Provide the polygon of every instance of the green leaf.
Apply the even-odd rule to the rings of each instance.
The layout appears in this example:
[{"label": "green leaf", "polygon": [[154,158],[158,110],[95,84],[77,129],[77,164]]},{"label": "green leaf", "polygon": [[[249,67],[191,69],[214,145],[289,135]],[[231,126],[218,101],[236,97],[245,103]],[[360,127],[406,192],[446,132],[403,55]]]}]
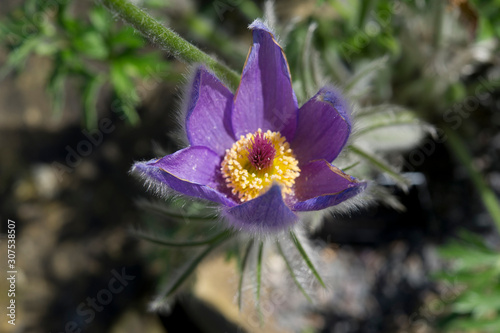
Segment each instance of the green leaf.
[{"label": "green leaf", "polygon": [[361,129],[355,134],[358,136],[362,136],[375,130],[388,127],[405,126],[415,126],[422,129],[428,126],[421,121],[414,112],[401,108],[393,109],[389,109],[385,111],[379,111],[379,108],[372,108],[372,110],[378,110],[377,112],[363,113],[360,120],[360,125]]},{"label": "green leaf", "polygon": [[145,44],[143,37],[135,33],[133,29],[129,27],[126,27],[110,36],[110,42],[113,48],[120,46],[129,48],[134,49],[138,49],[144,46]]},{"label": "green leaf", "polygon": [[351,152],[359,156],[364,159],[377,169],[388,174],[392,178],[405,190],[410,182],[406,179],[389,165],[389,164],[377,157],[373,155],[368,153],[357,146],[352,145],[348,147],[351,151]]},{"label": "green leaf", "polygon": [[253,246],[253,240],[250,240],[247,246],[241,263],[240,272],[240,276],[238,286],[238,307],[241,312],[242,304],[242,291],[244,274],[249,255]]},{"label": "green leaf", "polygon": [[100,90],[105,81],[103,75],[98,75],[88,81],[83,92],[84,109],[84,113],[85,125],[88,129],[93,129],[97,128],[97,120],[98,116],[96,107]]},{"label": "green leaf", "polygon": [[105,60],[108,56],[109,53],[108,48],[104,40],[102,35],[98,32],[94,31],[88,31],[78,38],[73,41],[73,45],[76,47],[79,52],[86,55],[91,58],[99,60]]},{"label": "green leaf", "polygon": [[477,269],[492,266],[500,266],[500,254],[489,251],[486,251],[472,248],[456,242],[451,242],[438,250],[440,255],[446,258],[455,260],[456,270],[462,270]]},{"label": "green leaf", "polygon": [[317,90],[317,84],[319,83],[320,79],[315,80],[313,76],[314,73],[312,55],[313,57],[312,43],[314,32],[317,27],[317,23],[311,23],[308,27],[304,40],[301,55],[301,66],[300,71],[304,93],[305,96],[310,96],[315,93],[315,90]]},{"label": "green leaf", "polygon": [[298,280],[293,269],[282,248],[279,242],[277,242],[277,247],[280,254],[283,258],[290,274],[294,281],[294,282],[305,297],[312,304],[312,300]]},{"label": "green leaf", "polygon": [[65,82],[67,75],[67,73],[64,66],[54,66],[48,81],[47,87],[47,91],[51,99],[53,113],[57,116],[61,116],[64,104],[65,96]]},{"label": "green leaf", "polygon": [[357,8],[351,4],[347,2],[340,1],[334,0],[329,0],[329,5],[333,8],[335,12],[341,16],[344,20],[348,21],[349,19],[354,20],[356,11]]},{"label": "green leaf", "polygon": [[367,21],[369,14],[372,10],[372,9],[374,2],[370,0],[359,0],[358,3],[359,6],[358,11],[359,15],[358,16],[357,28],[360,30],[363,30]]},{"label": "green leaf", "polygon": [[169,0],[144,0],[144,1],[143,5],[147,7],[152,8],[159,9],[164,8],[170,5],[171,4]]},{"label": "green leaf", "polygon": [[117,61],[112,63],[110,71],[110,77],[111,83],[114,89],[119,100],[121,110],[129,121],[133,124],[137,123],[139,121],[139,117],[137,113],[135,108],[139,101],[139,97],[136,90],[135,85],[132,79],[126,74],[126,70],[123,62]]},{"label": "green leaf", "polygon": [[[194,35],[196,39],[202,41],[202,42],[211,44],[217,50],[218,54],[223,55],[227,58],[232,60],[235,63],[242,63],[246,56],[247,52],[246,48],[243,50],[237,47],[225,30],[217,30],[217,26],[212,22],[194,13],[183,15],[183,20],[188,28],[189,32]],[[215,7],[218,6],[214,4]]]},{"label": "green leaf", "polygon": [[215,249],[222,244],[222,243],[230,238],[232,234],[229,234],[224,237],[220,237],[217,241],[212,242],[209,246],[207,246],[205,250],[198,254],[193,260],[183,267],[180,274],[163,293],[163,297],[167,297],[172,295],[187,279],[206,256]]},{"label": "green leaf", "polygon": [[445,327],[446,330],[452,330],[455,332],[480,332],[485,333],[487,332],[496,333],[500,331],[500,317],[497,317],[493,319],[484,319],[480,320],[472,318],[458,318],[448,323]]},{"label": "green leaf", "polygon": [[499,279],[500,275],[498,271],[494,269],[490,269],[486,269],[470,270],[463,270],[459,271],[452,269],[449,271],[443,271],[434,273],[432,276],[434,279],[450,283],[454,285],[461,285],[466,287],[472,290],[485,290],[491,288],[492,284],[492,281],[495,281]]},{"label": "green leaf", "polygon": [[468,290],[464,292],[456,299],[452,305],[452,308],[455,313],[462,314],[471,314],[476,319],[486,318],[500,310],[500,292],[498,289],[494,290],[473,290]]},{"label": "green leaf", "polygon": [[42,56],[46,56],[50,57],[58,53],[60,46],[55,43],[47,42],[43,42],[45,43],[40,43],[35,47],[34,52],[35,53]]},{"label": "green leaf", "polygon": [[396,38],[391,34],[388,34],[384,33],[377,36],[377,40],[379,44],[383,46],[390,52],[394,55],[398,55],[401,54],[401,45],[398,39]]},{"label": "green leaf", "polygon": [[11,71],[20,68],[32,53],[42,40],[36,36],[31,38],[26,39],[22,44],[11,52],[10,53],[4,65],[0,69],[0,81]]},{"label": "green leaf", "polygon": [[160,239],[141,233],[137,233],[138,237],[156,244],[162,245],[170,247],[194,247],[207,245],[219,242],[219,241],[230,237],[235,233],[231,230],[224,230],[224,231],[208,239],[199,241],[185,241],[183,242]]},{"label": "green leaf", "polygon": [[427,132],[435,133],[434,127],[420,120],[414,112],[404,108],[387,105],[388,106],[370,107],[358,116],[358,125],[359,129],[354,135],[357,137],[363,137],[372,143],[371,146],[374,150],[381,151],[398,149],[403,149],[417,146]]},{"label": "green leaf", "polygon": [[151,52],[151,53],[140,55],[132,55],[130,54],[119,56],[115,61],[120,63],[123,68],[123,71],[130,77],[142,78],[146,79],[159,74],[164,71],[169,67],[169,64],[164,61],[163,60],[158,52]]},{"label": "green leaf", "polygon": [[500,202],[497,196],[483,178],[481,174],[474,165],[472,157],[467,149],[467,147],[463,141],[456,132],[444,126],[445,133],[448,139],[447,142],[448,146],[467,171],[476,189],[479,193],[482,201],[495,223],[497,230],[500,231]]},{"label": "green leaf", "polygon": [[494,253],[498,253],[496,252],[486,245],[484,238],[479,235],[473,233],[464,229],[460,230],[458,234],[461,240],[467,244],[469,246],[471,246],[479,250],[481,250],[485,252]]},{"label": "green leaf", "polygon": [[[75,37],[79,36],[87,31],[88,27],[80,20],[75,19],[71,17],[66,14],[63,14],[61,18],[58,21],[58,22],[69,36],[71,37]],[[74,40],[70,40],[71,43]]]},{"label": "green leaf", "polygon": [[205,205],[200,207],[194,203],[187,205],[183,200],[181,203],[169,202],[166,204],[163,202],[151,202],[148,200],[141,200],[136,204],[142,209],[153,212],[165,218],[171,219],[176,221],[185,222],[199,221],[204,222],[212,221],[217,219],[217,215],[211,210],[206,209]]},{"label": "green leaf", "polygon": [[124,95],[130,95],[131,99],[138,100],[138,96],[136,91],[134,82],[127,72],[127,62],[120,60],[112,62],[110,69],[110,80],[113,87],[117,94],[121,96]]},{"label": "green leaf", "polygon": [[342,169],[344,172],[350,169],[355,167],[356,166],[361,162],[358,161],[356,162],[355,162],[351,164],[346,167],[342,168]]},{"label": "green leaf", "polygon": [[241,1],[237,9],[250,21],[263,16],[263,14],[261,8],[253,1]]},{"label": "green leaf", "polygon": [[106,34],[110,29],[110,28],[114,21],[111,16],[104,8],[105,7],[95,6],[90,12],[90,20],[94,28],[102,34]]},{"label": "green leaf", "polygon": [[350,78],[344,87],[345,93],[350,96],[357,96],[365,94],[366,88],[378,72],[385,68],[389,57],[385,56],[374,60],[364,66]]},{"label": "green leaf", "polygon": [[359,111],[356,115],[356,119],[362,119],[367,118],[381,114],[396,115],[400,113],[414,113],[406,108],[402,106],[391,104],[379,104],[379,105],[363,107]]},{"label": "green leaf", "polygon": [[259,311],[260,313],[260,300],[261,280],[262,267],[263,249],[263,242],[261,241],[259,245],[257,260],[256,275],[256,304]]},{"label": "green leaf", "polygon": [[302,245],[293,231],[290,231],[290,235],[293,242],[299,252],[305,261],[307,265],[320,284],[325,288],[326,288],[326,286],[318,272],[314,266],[311,260],[304,249]]}]

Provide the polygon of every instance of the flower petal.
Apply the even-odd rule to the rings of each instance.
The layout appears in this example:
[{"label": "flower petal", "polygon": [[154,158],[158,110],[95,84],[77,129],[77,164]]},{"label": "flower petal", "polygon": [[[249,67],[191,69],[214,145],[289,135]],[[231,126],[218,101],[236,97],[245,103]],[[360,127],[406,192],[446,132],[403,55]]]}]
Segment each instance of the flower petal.
[{"label": "flower petal", "polygon": [[221,157],[207,147],[197,146],[193,146],[181,150],[157,160],[153,160],[146,162],[138,162],[133,165],[132,172],[147,180],[151,184],[159,186],[162,191],[167,187],[186,195],[208,200],[216,202],[231,207],[237,204],[233,200],[228,198],[223,192],[219,191],[219,186],[222,182],[218,181]]},{"label": "flower petal", "polygon": [[257,131],[260,127],[263,131],[278,131],[290,141],[293,137],[296,126],[298,105],[292,86],[288,65],[283,51],[274,38],[272,33],[264,24],[257,20],[248,27],[253,30],[253,44],[244,67],[240,84],[235,99],[232,120],[235,138]]},{"label": "flower petal", "polygon": [[263,233],[283,230],[292,225],[299,219],[284,203],[279,185],[274,185],[266,193],[256,198],[229,209],[225,213],[226,220],[234,227],[252,232],[258,232]]},{"label": "flower petal", "polygon": [[361,182],[345,173],[336,167],[324,160],[316,160],[302,167],[300,176],[296,179],[295,188],[295,196],[298,201],[292,205],[292,210],[297,211],[311,211],[324,209],[338,204],[362,192],[366,188],[367,182]]},{"label": "flower petal", "polygon": [[186,126],[189,143],[193,146],[205,146],[211,149],[220,155],[223,155],[225,149],[229,149],[235,141],[230,119],[233,100],[233,95],[230,90],[223,85],[217,78],[203,67],[199,67],[195,74],[191,92],[186,121]]},{"label": "flower petal", "polygon": [[337,90],[332,88],[322,88],[318,93],[302,106],[299,110],[297,128],[294,139],[291,143],[291,148],[302,166],[310,161],[320,159],[324,159],[331,162],[336,158],[346,143],[351,131],[351,124],[348,112],[348,105]]}]

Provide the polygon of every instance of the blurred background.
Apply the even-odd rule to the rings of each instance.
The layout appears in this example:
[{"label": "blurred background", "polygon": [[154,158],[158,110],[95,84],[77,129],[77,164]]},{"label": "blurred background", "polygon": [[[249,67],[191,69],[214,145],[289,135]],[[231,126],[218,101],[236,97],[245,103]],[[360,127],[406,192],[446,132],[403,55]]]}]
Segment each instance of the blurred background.
[{"label": "blurred background", "polygon": [[[240,72],[252,40],[247,25],[265,14],[275,27],[288,59],[299,103],[303,103],[327,82],[343,88],[359,115],[358,149],[353,161],[353,174],[377,183],[379,204],[346,216],[329,216],[309,236],[323,258],[331,290],[312,304],[301,298],[282,299],[270,296],[260,324],[251,305],[240,313],[235,304],[238,273],[234,258],[215,253],[201,264],[183,294],[164,311],[150,311],[150,302],[189,252],[167,248],[139,239],[132,230],[165,222],[136,203],[148,196],[143,185],[128,174],[133,161],[155,157],[179,148],[170,135],[178,129],[176,115],[189,67],[152,44],[97,2],[69,0],[1,0],[0,9],[0,157],[2,272],[7,276],[8,219],[16,221],[16,326],[10,325],[4,314],[0,322],[0,332],[473,332],[500,332],[500,244],[498,232],[500,225],[500,62],[498,38],[500,31],[500,1],[475,0],[426,1],[338,0],[275,1],[274,6],[263,1],[235,0],[198,1],[162,0],[132,1],[194,45]],[[280,264],[271,261],[269,286],[280,285]],[[0,279],[2,310],[8,305],[9,281]],[[168,229],[161,232],[177,235],[182,231]],[[357,166],[356,156],[370,167]]]}]

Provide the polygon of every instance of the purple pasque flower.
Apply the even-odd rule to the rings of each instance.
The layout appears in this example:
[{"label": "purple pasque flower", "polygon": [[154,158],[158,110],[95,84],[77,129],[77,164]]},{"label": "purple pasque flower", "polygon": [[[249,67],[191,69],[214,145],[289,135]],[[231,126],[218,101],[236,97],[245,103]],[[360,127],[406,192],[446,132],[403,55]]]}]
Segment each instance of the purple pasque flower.
[{"label": "purple pasque flower", "polygon": [[257,20],[249,26],[253,31],[253,44],[244,67],[239,87],[234,95],[218,78],[201,66],[196,71],[191,87],[185,124],[189,146],[175,153],[159,159],[134,164],[132,171],[162,189],[170,189],[185,195],[208,200],[220,204],[222,214],[229,225],[237,229],[258,233],[287,230],[299,220],[297,212],[321,210],[339,204],[363,191],[367,184],[348,175],[330,163],[337,157],[345,145],[351,132],[351,124],[348,105],[339,92],[331,87],[323,88],[299,109],[293,89],[288,65],[284,54],[269,28]]}]

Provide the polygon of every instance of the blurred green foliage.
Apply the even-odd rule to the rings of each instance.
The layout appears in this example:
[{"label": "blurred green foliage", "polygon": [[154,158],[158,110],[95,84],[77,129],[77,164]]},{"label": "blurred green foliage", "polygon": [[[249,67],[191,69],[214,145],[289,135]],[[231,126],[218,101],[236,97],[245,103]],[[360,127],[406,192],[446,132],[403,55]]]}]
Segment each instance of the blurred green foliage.
[{"label": "blurred green foliage", "polygon": [[478,11],[479,23],[478,25],[479,29],[478,33],[479,39],[487,39],[493,37],[500,37],[500,26],[498,22],[500,18],[500,1],[496,0],[472,0],[473,7]]},{"label": "blurred green foliage", "polygon": [[[50,59],[52,66],[47,85],[47,90],[51,97],[55,114],[60,114],[64,106],[66,86],[70,80],[76,80],[81,93],[84,125],[89,128],[97,127],[97,105],[99,93],[107,84],[112,88],[113,96],[112,110],[119,113],[132,124],[138,123],[139,119],[136,109],[140,102],[137,86],[137,80],[145,80],[164,75],[169,69],[168,63],[163,60],[160,51],[145,51],[146,41],[130,27],[119,24],[107,10],[94,4],[80,4],[72,0],[47,1],[27,0],[24,4],[7,15],[0,23],[0,44],[9,51],[7,62],[0,68],[0,80],[12,71],[22,71],[26,62],[31,55],[36,54]],[[77,15],[78,10],[75,6],[90,5],[85,15]]]},{"label": "blurred green foliage", "polygon": [[456,289],[455,297],[446,302],[447,308],[446,314],[440,318],[439,326],[440,330],[456,331],[500,332],[500,257],[499,253],[486,244],[482,238],[467,232],[462,232],[460,239],[450,242],[439,250],[442,257],[451,261],[451,267],[447,270],[435,274],[435,278],[441,282],[446,282]]}]

